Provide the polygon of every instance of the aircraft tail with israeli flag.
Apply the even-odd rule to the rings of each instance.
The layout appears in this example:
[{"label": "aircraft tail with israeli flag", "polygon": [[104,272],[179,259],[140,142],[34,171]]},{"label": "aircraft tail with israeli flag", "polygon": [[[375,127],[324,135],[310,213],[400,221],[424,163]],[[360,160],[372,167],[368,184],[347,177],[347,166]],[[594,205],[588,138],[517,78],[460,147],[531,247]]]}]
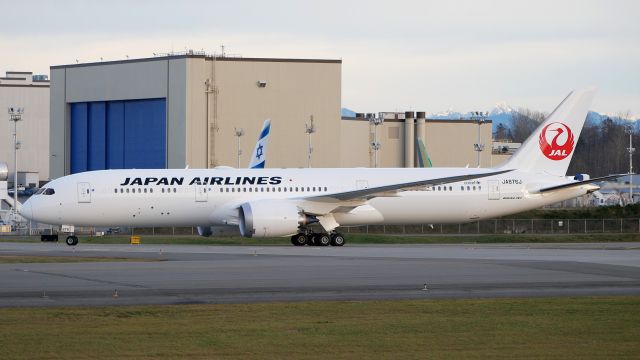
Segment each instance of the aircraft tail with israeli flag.
[{"label": "aircraft tail with israeli flag", "polygon": [[253,169],[260,168],[264,168],[265,166],[266,159],[265,159],[268,142],[268,136],[269,138],[271,120],[267,118],[264,122],[262,129],[260,133],[259,138],[253,151],[250,163],[249,168]]}]

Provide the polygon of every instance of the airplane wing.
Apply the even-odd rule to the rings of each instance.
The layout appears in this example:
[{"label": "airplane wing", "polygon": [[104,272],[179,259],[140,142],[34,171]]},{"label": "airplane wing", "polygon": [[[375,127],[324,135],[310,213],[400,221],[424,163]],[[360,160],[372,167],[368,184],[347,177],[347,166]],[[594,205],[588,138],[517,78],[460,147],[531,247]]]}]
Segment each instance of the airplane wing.
[{"label": "airplane wing", "polygon": [[621,177],[631,175],[629,174],[613,174],[615,175],[610,175],[602,177],[592,178],[587,180],[581,181],[572,182],[548,187],[542,188],[536,191],[532,191],[542,193],[557,190],[568,188],[576,187],[596,182],[604,181],[614,179]]},{"label": "airplane wing", "polygon": [[327,202],[345,201],[359,199],[368,199],[383,196],[391,196],[389,192],[406,189],[418,186],[429,186],[445,184],[479,178],[497,175],[512,171],[513,170],[501,170],[483,173],[467,175],[462,175],[438,178],[434,178],[411,182],[399,183],[349,191],[304,198],[304,200]]}]

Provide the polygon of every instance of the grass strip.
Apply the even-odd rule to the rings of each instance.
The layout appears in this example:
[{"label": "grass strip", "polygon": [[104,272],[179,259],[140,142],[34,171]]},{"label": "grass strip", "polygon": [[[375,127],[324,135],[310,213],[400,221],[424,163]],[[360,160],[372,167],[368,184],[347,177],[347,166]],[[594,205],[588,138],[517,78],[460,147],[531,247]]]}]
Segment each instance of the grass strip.
[{"label": "grass strip", "polygon": [[640,297],[605,297],[601,298],[555,298],[345,302],[317,302],[250,304],[151,306],[76,308],[0,308],[0,358],[5,359],[79,359],[87,358],[204,359],[444,359],[469,359],[560,358],[564,359],[635,358],[640,354]]}]

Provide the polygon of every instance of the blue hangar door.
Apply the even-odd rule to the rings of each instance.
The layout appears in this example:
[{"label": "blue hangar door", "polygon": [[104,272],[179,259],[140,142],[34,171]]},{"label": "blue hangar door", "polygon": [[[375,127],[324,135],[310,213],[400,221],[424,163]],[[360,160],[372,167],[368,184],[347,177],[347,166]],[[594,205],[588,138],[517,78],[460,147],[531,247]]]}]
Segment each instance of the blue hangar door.
[{"label": "blue hangar door", "polygon": [[150,99],[96,102],[80,102],[71,104],[70,136],[70,173],[76,173],[85,171],[109,169],[144,168],[166,168],[166,99]]}]

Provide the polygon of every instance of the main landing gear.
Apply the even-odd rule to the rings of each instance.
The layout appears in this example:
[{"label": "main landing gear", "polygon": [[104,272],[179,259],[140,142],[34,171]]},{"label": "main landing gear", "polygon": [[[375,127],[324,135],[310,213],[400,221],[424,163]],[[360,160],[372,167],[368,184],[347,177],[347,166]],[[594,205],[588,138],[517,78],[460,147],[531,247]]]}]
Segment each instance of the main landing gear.
[{"label": "main landing gear", "polygon": [[324,233],[299,233],[291,237],[291,241],[293,245],[298,246],[302,246],[306,245],[313,246],[343,246],[345,243],[345,239],[343,235],[339,233],[335,232],[330,234]]},{"label": "main landing gear", "polygon": [[66,238],[65,243],[70,246],[74,246],[78,244],[78,238],[74,235],[70,235]]}]

